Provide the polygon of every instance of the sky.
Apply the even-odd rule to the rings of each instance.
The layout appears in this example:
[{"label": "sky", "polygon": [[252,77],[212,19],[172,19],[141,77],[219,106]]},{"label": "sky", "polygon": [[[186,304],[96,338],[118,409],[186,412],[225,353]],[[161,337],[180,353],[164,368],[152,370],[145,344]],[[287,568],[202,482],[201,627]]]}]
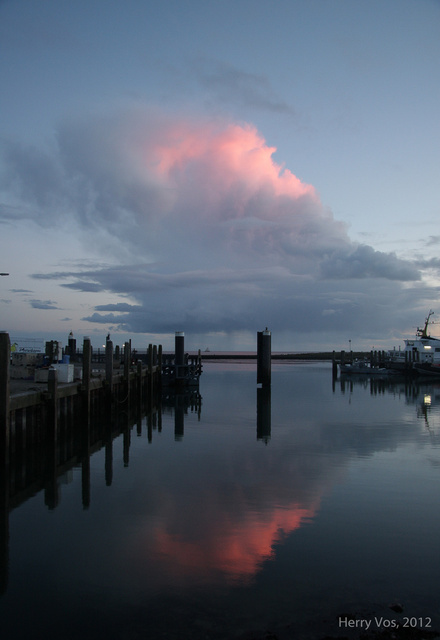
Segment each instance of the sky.
[{"label": "sky", "polygon": [[431,309],[440,316],[440,179],[440,0],[61,0],[0,0],[0,271],[10,275],[0,278],[0,330],[8,331],[12,339],[60,339],[65,345],[70,330],[79,341],[87,335],[98,348],[109,332],[117,345],[130,338],[134,347],[143,348],[151,342],[173,349],[175,331],[184,331],[186,349],[256,350],[256,332],[269,327],[274,351],[393,348],[415,333]]}]

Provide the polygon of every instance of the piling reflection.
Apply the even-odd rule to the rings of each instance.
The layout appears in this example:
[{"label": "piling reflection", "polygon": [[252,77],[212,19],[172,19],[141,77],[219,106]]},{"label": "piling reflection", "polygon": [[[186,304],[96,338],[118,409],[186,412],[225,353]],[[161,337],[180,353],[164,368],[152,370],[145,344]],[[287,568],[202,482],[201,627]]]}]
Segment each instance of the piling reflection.
[{"label": "piling reflection", "polygon": [[146,424],[150,442],[153,427],[161,422],[159,417],[161,409],[160,404],[132,407],[126,403],[118,407],[111,405],[94,412],[80,413],[75,422],[73,412],[62,409],[48,416],[52,428],[47,431],[51,436],[48,440],[40,441],[34,437],[32,421],[22,422],[17,430],[13,448],[9,457],[9,464],[0,466],[0,593],[6,591],[8,580],[9,552],[9,513],[41,491],[44,495],[44,504],[50,510],[56,509],[61,502],[61,486],[70,473],[76,468],[81,468],[81,498],[83,510],[88,510],[91,505],[91,457],[103,447],[105,451],[104,461],[105,485],[111,486],[113,478],[113,445],[115,440],[122,437],[123,443],[123,465],[128,468],[132,432],[135,424],[139,434],[139,425]]},{"label": "piling reflection", "polygon": [[180,391],[176,391],[171,388],[166,391],[162,396],[162,407],[164,412],[174,414],[174,435],[176,441],[181,441],[184,436],[184,429],[185,417],[189,412],[196,413],[199,421],[201,417],[202,397],[197,389],[189,389]]},{"label": "piling reflection", "polygon": [[257,388],[257,439],[263,441],[266,445],[269,441],[271,436],[271,385],[267,385]]}]

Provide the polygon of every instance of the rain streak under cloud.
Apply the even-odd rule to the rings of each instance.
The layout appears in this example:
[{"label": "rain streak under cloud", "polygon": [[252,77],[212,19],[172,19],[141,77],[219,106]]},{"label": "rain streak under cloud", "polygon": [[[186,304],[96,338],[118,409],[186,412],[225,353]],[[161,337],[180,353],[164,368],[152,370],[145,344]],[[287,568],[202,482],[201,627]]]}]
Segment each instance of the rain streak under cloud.
[{"label": "rain streak under cloud", "polygon": [[[230,120],[194,118],[145,109],[66,122],[58,130],[56,151],[51,154],[10,143],[5,154],[10,177],[14,176],[15,196],[27,206],[14,211],[14,215],[32,217],[39,225],[62,224],[73,219],[81,238],[97,262],[89,268],[34,274],[35,279],[57,281],[62,287],[81,292],[108,292],[121,296],[121,303],[99,304],[84,319],[115,331],[168,333],[178,328],[196,333],[252,331],[266,324],[279,333],[293,329],[306,333],[320,330],[337,331],[343,317],[345,327],[372,323],[371,311],[392,294],[404,301],[409,283],[420,280],[420,272],[412,262],[351,242],[346,224],[335,219],[330,209],[323,205],[314,187],[299,180],[290,169],[273,160],[275,151],[253,125]],[[45,307],[56,309],[55,300]]]}]

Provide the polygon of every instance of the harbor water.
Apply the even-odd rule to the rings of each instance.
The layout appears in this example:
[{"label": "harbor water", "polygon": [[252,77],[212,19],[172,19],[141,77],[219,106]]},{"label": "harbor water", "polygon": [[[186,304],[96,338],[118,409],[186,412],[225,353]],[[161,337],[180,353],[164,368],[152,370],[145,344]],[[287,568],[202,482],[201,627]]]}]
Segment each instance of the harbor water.
[{"label": "harbor water", "polygon": [[356,377],[332,380],[331,364],[273,362],[271,390],[257,389],[255,361],[205,362],[199,390],[202,401],[192,404],[181,397],[169,398],[162,408],[160,427],[149,430],[145,421],[130,431],[129,446],[122,436],[113,441],[111,479],[108,472],[108,453],[103,446],[90,457],[90,490],[85,505],[82,468],[67,469],[58,479],[57,506],[47,505],[43,491],[29,492],[27,499],[8,508],[4,555],[7,574],[0,600],[1,635],[6,639],[86,640],[177,639],[236,639],[349,637],[360,632],[377,633],[386,628],[440,629],[440,598],[437,585],[440,574],[440,382]]}]

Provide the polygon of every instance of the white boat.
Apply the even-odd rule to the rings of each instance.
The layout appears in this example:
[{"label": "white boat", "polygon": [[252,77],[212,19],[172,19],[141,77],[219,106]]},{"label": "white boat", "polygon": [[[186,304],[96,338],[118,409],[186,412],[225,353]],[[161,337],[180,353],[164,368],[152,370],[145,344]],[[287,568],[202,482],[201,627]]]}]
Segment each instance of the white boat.
[{"label": "white boat", "polygon": [[431,336],[428,332],[428,326],[431,324],[430,319],[434,313],[431,309],[426,319],[423,328],[417,328],[415,338],[404,340],[405,346],[403,350],[389,352],[389,357],[388,366],[393,369],[411,369],[420,372],[437,374],[440,370],[440,339]]}]

